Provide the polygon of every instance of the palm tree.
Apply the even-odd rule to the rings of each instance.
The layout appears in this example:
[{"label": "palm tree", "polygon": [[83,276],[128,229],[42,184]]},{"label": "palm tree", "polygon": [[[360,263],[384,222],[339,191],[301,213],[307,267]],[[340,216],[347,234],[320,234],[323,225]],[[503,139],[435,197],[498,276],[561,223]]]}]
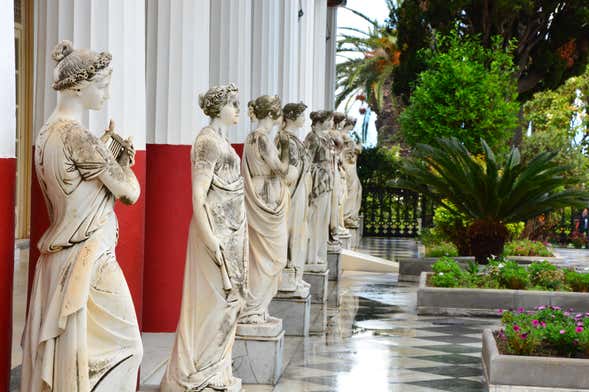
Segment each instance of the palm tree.
[{"label": "palm tree", "polygon": [[[370,23],[369,31],[363,31],[356,28],[346,27],[339,28],[346,32],[339,35],[337,46],[337,55],[346,59],[336,65],[336,107],[346,101],[346,108],[354,98],[365,99],[370,107],[377,115],[377,129],[390,122],[396,120],[389,115],[399,112],[392,90],[392,78],[393,72],[400,62],[400,51],[397,46],[396,31],[385,24],[380,24],[357,10],[347,9]],[[387,4],[390,10],[395,8],[395,0],[387,0]]]},{"label": "palm tree", "polygon": [[507,223],[523,221],[566,206],[586,206],[589,201],[589,192],[575,187],[580,184],[580,178],[563,176],[569,168],[553,161],[556,152],[542,152],[526,163],[521,162],[518,148],[513,148],[507,156],[502,165],[498,164],[495,155],[483,139],[483,157],[474,156],[455,138],[439,138],[436,146],[419,144],[414,151],[413,156],[404,163],[403,172],[407,177],[401,185],[419,192],[426,192],[447,208],[456,213],[462,213],[473,221],[468,228],[471,251],[478,262],[485,263],[490,255],[501,255],[508,233],[506,227]]}]

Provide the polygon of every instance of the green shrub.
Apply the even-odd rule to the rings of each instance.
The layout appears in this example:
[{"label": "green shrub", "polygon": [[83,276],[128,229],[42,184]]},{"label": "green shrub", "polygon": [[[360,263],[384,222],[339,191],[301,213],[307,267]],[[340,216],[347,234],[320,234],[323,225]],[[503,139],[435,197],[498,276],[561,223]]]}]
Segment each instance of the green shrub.
[{"label": "green shrub", "polygon": [[526,239],[521,240],[517,240],[505,243],[504,254],[506,256],[534,256],[549,257],[553,256],[549,249],[541,242],[537,241],[533,241]]},{"label": "green shrub", "polygon": [[516,240],[520,238],[525,228],[525,222],[519,222],[511,223],[507,223],[506,226],[507,229],[509,234],[509,240],[514,241],[512,240]]},{"label": "green shrub", "polygon": [[423,228],[419,235],[419,239],[422,244],[427,247],[437,244],[441,242],[447,242],[447,237],[443,235],[434,227],[432,228]]},{"label": "green shrub", "polygon": [[443,257],[435,262],[432,267],[434,273],[431,278],[431,282],[434,287],[460,287],[464,279],[464,273],[456,261],[449,257]]},{"label": "green shrub", "polygon": [[439,243],[426,246],[426,257],[440,257],[445,256],[454,257],[458,256],[458,251],[455,245],[451,243],[447,242],[441,242]]},{"label": "green shrub", "polygon": [[566,270],[565,273],[565,280],[566,284],[570,286],[571,290],[577,292],[589,292],[589,274],[580,273],[576,271],[572,270]]},{"label": "green shrub", "polygon": [[529,286],[530,282],[529,276],[528,272],[525,267],[521,266],[516,262],[507,260],[502,263],[503,265],[500,269],[499,279],[500,281],[500,285],[508,289],[514,289],[521,290],[525,289]]},{"label": "green shrub", "polygon": [[[455,246],[459,255],[464,256],[470,255],[469,239],[467,235],[467,229],[471,222],[462,214],[456,213],[449,209],[443,206],[438,206],[435,210],[433,220],[435,232],[446,241],[452,242]],[[454,206],[450,203],[446,201],[444,202],[451,207]]]}]

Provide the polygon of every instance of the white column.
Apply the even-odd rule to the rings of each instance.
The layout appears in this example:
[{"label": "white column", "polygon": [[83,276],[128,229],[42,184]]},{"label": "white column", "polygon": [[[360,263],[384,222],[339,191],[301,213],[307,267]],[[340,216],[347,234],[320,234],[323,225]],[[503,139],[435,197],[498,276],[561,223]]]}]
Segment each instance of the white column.
[{"label": "white column", "polygon": [[210,0],[147,0],[147,135],[148,143],[161,144],[192,144],[197,131],[209,122],[198,105],[198,94],[205,92],[209,87],[209,44]]},{"label": "white column", "polygon": [[337,15],[338,7],[329,7],[327,11],[326,26],[326,48],[325,71],[325,109],[335,110],[336,65],[336,54],[337,32]]},{"label": "white column", "polygon": [[252,55],[252,0],[215,0],[211,2],[210,15],[210,85],[217,85],[234,82],[238,87],[240,92],[241,112],[239,125],[230,129],[228,137],[232,143],[243,143],[250,129],[250,123],[247,113],[247,102],[251,99]]},{"label": "white column", "polygon": [[[298,73],[298,91],[299,99],[303,101],[308,107],[309,113],[313,108],[313,71],[314,61],[313,57],[314,51],[314,4],[315,0],[300,0],[300,8],[302,15],[299,19],[299,50]],[[305,131],[301,132],[300,137],[303,139],[310,128],[311,121],[307,115]]]},{"label": "white column", "polygon": [[299,29],[300,22],[299,15],[299,1],[290,0],[281,2],[281,34],[279,78],[279,94],[284,104],[291,102],[296,102],[300,101],[299,94]]},{"label": "white column", "polygon": [[253,11],[252,20],[252,85],[251,98],[255,98],[261,95],[274,95],[279,93],[279,67],[281,22],[280,8],[281,10],[280,2],[273,0],[252,0]]},{"label": "white column", "polygon": [[326,43],[326,30],[327,8],[327,0],[315,0],[314,7],[314,22],[313,73],[313,101],[311,106],[313,110],[319,110],[326,109],[325,94],[325,79]]},{"label": "white column", "polygon": [[56,93],[51,87],[55,64],[50,55],[54,47],[60,40],[67,39],[72,41],[75,48],[89,48],[95,51],[109,51],[113,57],[111,65],[113,69],[111,85],[111,98],[101,111],[86,113],[84,120],[90,131],[99,134],[107,127],[110,118],[115,120],[118,132],[124,137],[131,136],[137,150],[145,150],[145,116],[145,0],[36,0],[35,5],[37,24],[36,45],[34,129],[37,133],[56,105]]},{"label": "white column", "polygon": [[2,57],[2,61],[0,61],[0,95],[0,158],[15,158],[16,119],[16,99],[15,66],[14,15],[13,0],[0,0],[0,53]]}]

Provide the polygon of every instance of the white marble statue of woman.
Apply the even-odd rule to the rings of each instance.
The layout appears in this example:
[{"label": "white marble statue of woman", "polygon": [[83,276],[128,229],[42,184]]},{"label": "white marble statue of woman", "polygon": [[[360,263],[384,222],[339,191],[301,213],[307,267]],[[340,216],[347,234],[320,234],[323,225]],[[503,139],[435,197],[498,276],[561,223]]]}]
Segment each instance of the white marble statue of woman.
[{"label": "white marble statue of woman", "polygon": [[347,116],[343,113],[339,112],[334,112],[334,129],[330,134],[334,142],[335,148],[335,162],[334,195],[334,202],[337,202],[337,206],[334,217],[337,221],[336,226],[337,234],[340,239],[351,237],[349,230],[345,227],[344,216],[344,206],[348,197],[347,178],[343,164],[344,136],[342,130],[345,125]]},{"label": "white marble statue of woman", "polygon": [[307,256],[308,236],[308,217],[309,180],[310,158],[305,147],[297,136],[298,130],[304,126],[306,105],[301,103],[289,103],[284,106],[283,111],[284,122],[277,139],[288,139],[289,145],[289,164],[287,174],[285,178],[290,194],[289,210],[287,219],[288,231],[288,242],[287,265],[283,271],[279,291],[290,293],[295,296],[306,298],[309,292],[310,285],[302,280]]},{"label": "white marble statue of woman", "polygon": [[86,110],[100,110],[109,96],[111,54],[104,52],[98,53],[84,49],[74,50],[70,41],[61,41],[51,54],[56,63],[53,86],[57,93],[57,106],[38,135],[35,146],[35,170],[48,208],[50,224],[37,245],[40,251],[31,291],[29,311],[23,336],[23,350],[21,392],[53,391],[58,392],[120,391],[127,392],[136,391],[137,373],[142,357],[142,344],[132,298],[125,279],[115,257],[115,248],[118,236],[118,224],[114,209],[116,198],[127,204],[135,204],[140,194],[139,184],[131,168],[134,162],[135,151],[131,143],[120,138],[114,155],[104,142],[89,132],[81,122]]},{"label": "white marble statue of woman", "polygon": [[357,159],[362,150],[361,145],[357,144],[349,134],[355,125],[357,119],[347,116],[344,126],[341,130],[344,142],[344,146],[342,154],[343,160],[343,165],[346,175],[347,197],[344,204],[344,221],[346,228],[355,229],[359,227],[359,214],[361,206],[362,196],[362,186],[357,173]]},{"label": "white marble statue of woman", "polygon": [[161,392],[176,392],[209,390],[238,391],[242,388],[240,380],[232,376],[231,357],[238,317],[243,305],[247,282],[248,250],[247,228],[244,199],[244,183],[240,171],[240,159],[226,137],[228,128],[238,122],[239,116],[238,88],[231,85],[213,87],[199,97],[200,106],[211,120],[210,124],[202,129],[196,139],[191,152],[193,214],[190,225],[187,247],[181,310],[174,345],[166,371],[161,383]]},{"label": "white marble statue of woman", "polygon": [[280,153],[268,137],[273,127],[282,123],[282,111],[279,97],[264,95],[248,103],[250,117],[257,122],[256,129],[248,135],[245,142],[242,163],[242,170],[245,186],[245,199],[248,223],[249,242],[249,287],[250,293],[246,299],[246,303],[239,320],[240,324],[272,325],[271,330],[281,329],[281,320],[269,316],[268,307],[272,299],[277,292],[281,273],[287,262],[287,218],[289,193],[284,181],[289,165],[289,155],[288,140],[283,133],[279,135]]},{"label": "white marble statue of woman", "polygon": [[327,270],[327,246],[330,239],[330,218],[332,203],[333,177],[333,153],[334,149],[333,142],[327,133],[333,128],[333,111],[315,111],[310,114],[312,122],[312,130],[306,137],[304,143],[312,161],[310,172],[312,180],[312,185],[309,197],[310,212],[309,217],[309,238],[308,253],[305,270],[311,272],[323,272]]}]

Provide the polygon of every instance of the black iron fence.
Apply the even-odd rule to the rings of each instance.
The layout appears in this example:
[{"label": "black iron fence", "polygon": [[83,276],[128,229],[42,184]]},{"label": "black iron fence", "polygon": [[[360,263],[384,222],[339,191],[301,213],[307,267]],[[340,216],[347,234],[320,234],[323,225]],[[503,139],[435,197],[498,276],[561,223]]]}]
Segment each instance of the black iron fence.
[{"label": "black iron fence", "polygon": [[414,237],[418,235],[421,220],[421,227],[431,227],[433,218],[433,203],[426,196],[406,189],[383,185],[365,184],[363,188],[363,196],[361,212],[364,217],[363,235],[368,236],[399,237]]}]

